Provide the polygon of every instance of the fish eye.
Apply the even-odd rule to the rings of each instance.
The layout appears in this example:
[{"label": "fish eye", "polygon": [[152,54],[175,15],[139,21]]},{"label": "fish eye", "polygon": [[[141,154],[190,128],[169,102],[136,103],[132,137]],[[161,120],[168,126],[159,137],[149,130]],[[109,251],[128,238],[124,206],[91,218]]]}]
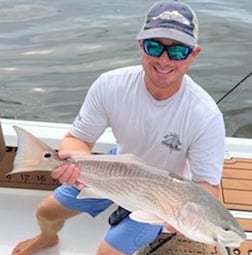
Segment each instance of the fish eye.
[{"label": "fish eye", "polygon": [[53,155],[49,152],[48,152],[44,154],[44,158],[51,158],[52,156]]}]

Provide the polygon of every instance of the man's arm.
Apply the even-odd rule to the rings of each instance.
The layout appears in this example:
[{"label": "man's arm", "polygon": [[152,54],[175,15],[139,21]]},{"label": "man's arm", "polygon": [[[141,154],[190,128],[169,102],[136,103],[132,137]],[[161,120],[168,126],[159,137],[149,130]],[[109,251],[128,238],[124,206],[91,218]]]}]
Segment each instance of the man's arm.
[{"label": "man's arm", "polygon": [[69,132],[70,133],[67,133],[61,142],[59,148],[59,154],[60,154],[65,151],[78,151],[82,153],[83,154],[90,154],[94,144],[83,141],[78,138],[74,136]]}]

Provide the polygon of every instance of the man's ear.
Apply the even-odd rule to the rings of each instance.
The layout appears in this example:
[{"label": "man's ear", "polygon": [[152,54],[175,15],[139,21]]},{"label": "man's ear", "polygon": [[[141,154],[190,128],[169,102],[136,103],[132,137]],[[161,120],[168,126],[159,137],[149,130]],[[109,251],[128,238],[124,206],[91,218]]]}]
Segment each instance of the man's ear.
[{"label": "man's ear", "polygon": [[138,44],[139,48],[142,48],[143,44],[143,41],[142,40],[138,40]]},{"label": "man's ear", "polygon": [[192,53],[194,56],[195,57],[199,55],[201,53],[202,49],[199,45],[196,45],[193,50],[193,53]]}]

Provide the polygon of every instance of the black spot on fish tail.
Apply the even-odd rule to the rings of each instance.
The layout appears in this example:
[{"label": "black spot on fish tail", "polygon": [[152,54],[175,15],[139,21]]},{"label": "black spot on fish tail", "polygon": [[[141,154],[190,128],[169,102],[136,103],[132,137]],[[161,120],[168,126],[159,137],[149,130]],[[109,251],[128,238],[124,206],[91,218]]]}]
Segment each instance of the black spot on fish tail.
[{"label": "black spot on fish tail", "polygon": [[47,152],[42,156],[47,159],[52,158],[53,154],[49,152]]}]

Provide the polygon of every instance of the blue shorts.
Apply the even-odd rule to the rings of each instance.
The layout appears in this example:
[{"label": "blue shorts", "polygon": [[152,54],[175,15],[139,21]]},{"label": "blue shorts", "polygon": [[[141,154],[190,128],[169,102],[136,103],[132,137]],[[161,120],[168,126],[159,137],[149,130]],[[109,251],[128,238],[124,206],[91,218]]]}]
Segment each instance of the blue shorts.
[{"label": "blue shorts", "polygon": [[[127,217],[118,224],[110,227],[105,237],[105,241],[110,245],[123,253],[128,254],[132,254],[144,246],[155,240],[156,237],[161,233],[162,229],[162,225],[155,225],[144,223],[134,221]],[[110,200],[106,199],[77,199],[76,197],[80,191],[76,188],[72,186],[66,185],[62,185],[56,189],[55,188],[54,194],[55,198],[65,207],[74,210],[87,213],[94,217],[106,209],[114,203]]]},{"label": "blue shorts", "polygon": [[[107,233],[105,237],[105,241],[110,245],[116,249],[126,254],[132,254],[144,246],[155,240],[156,237],[160,234],[162,230],[162,226],[158,225],[153,225],[145,223],[136,222],[127,217],[118,224],[110,228]],[[55,188],[54,194],[55,198],[64,206],[70,209],[87,213],[94,217],[106,209],[114,203],[110,200],[106,199],[75,199],[79,192],[77,188],[70,186],[66,185],[62,185],[56,189]]]}]

